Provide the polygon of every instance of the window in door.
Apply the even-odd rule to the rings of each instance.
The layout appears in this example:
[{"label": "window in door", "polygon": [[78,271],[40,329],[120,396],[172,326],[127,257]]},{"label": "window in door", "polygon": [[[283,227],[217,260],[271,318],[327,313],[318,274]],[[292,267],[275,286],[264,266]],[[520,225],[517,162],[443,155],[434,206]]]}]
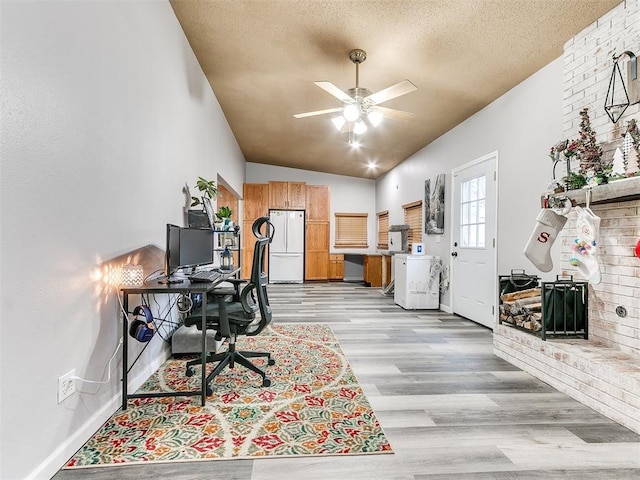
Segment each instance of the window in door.
[{"label": "window in door", "polygon": [[389,219],[389,211],[385,211],[377,213],[377,241],[376,248],[384,250],[388,250],[388,241]]},{"label": "window in door", "polygon": [[367,227],[367,222],[368,214],[364,213],[335,213],[335,247],[340,248],[368,248]]},{"label": "window in door", "polygon": [[408,239],[409,247],[415,242],[422,242],[422,200],[403,205],[404,215],[404,221],[410,228],[408,232]]},{"label": "window in door", "polygon": [[460,187],[461,197],[460,234],[460,246],[463,248],[485,248],[485,214],[486,192],[485,190],[486,180],[485,174],[462,182]]}]

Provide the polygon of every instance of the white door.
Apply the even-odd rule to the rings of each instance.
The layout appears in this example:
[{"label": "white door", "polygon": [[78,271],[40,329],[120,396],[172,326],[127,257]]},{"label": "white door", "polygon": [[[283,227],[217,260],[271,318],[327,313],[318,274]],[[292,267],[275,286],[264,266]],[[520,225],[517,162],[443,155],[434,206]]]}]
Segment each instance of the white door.
[{"label": "white door", "polygon": [[488,155],[452,171],[452,226],[451,291],[453,312],[492,329],[495,324],[495,313],[497,273],[496,239],[497,193],[497,162],[498,152]]}]

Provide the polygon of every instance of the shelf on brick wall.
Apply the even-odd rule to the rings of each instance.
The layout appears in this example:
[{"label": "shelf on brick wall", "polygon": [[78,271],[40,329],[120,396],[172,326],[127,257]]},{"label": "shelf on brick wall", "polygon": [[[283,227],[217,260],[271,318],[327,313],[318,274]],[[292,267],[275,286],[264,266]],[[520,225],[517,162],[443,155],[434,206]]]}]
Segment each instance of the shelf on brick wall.
[{"label": "shelf on brick wall", "polygon": [[[607,184],[591,187],[592,192],[591,197],[591,204],[598,204],[620,202],[640,199],[640,176],[613,181]],[[578,190],[572,190],[558,194],[556,196],[565,196],[570,199],[574,205],[586,205],[586,200],[587,188],[583,188]]]}]

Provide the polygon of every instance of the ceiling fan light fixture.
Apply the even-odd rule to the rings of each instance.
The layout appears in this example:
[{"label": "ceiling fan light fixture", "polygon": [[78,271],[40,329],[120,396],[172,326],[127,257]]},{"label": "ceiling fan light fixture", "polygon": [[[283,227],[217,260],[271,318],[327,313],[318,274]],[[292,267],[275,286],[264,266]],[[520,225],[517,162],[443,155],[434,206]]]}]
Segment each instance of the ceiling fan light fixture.
[{"label": "ceiling fan light fixture", "polygon": [[368,112],[367,116],[369,121],[374,127],[378,126],[381,122],[383,117],[382,113],[375,109],[373,109]]},{"label": "ceiling fan light fixture", "polygon": [[343,127],[346,122],[346,120],[343,115],[332,118],[332,122],[338,131],[341,131]]},{"label": "ceiling fan light fixture", "polygon": [[349,143],[353,145],[355,136],[364,134],[369,127],[374,128],[381,123],[383,118],[406,122],[413,118],[416,114],[381,106],[380,104],[417,90],[416,86],[408,80],[404,80],[374,93],[359,85],[359,65],[367,59],[366,52],[360,49],[354,49],[349,54],[349,58],[356,66],[356,79],[354,87],[344,91],[329,81],[316,81],[314,84],[341,102],[339,107],[294,114],[294,118],[305,118],[320,115],[338,113],[337,117],[331,119],[337,130],[349,134]]},{"label": "ceiling fan light fixture", "polygon": [[355,124],[353,129],[354,133],[359,135],[364,133],[367,131],[367,127],[365,123],[361,120],[358,120]]},{"label": "ceiling fan light fixture", "polygon": [[360,116],[360,112],[359,108],[357,104],[350,104],[345,106],[343,112],[343,116],[346,121],[352,122],[358,120]]}]

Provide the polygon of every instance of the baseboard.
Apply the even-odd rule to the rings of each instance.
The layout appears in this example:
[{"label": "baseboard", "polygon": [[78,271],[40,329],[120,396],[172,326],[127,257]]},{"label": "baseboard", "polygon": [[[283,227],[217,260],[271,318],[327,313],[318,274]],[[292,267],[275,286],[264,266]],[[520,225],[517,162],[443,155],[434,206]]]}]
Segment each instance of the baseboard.
[{"label": "baseboard", "polygon": [[[60,469],[86,442],[122,405],[122,391],[120,387],[116,394],[97,412],[93,415],[70,436],[27,476],[25,480],[50,480]],[[171,355],[170,349],[166,348],[148,365],[140,372],[133,377],[129,378],[128,387],[131,392],[137,390]]]},{"label": "baseboard", "polygon": [[452,308],[450,306],[446,305],[445,305],[441,303],[440,305],[440,309],[445,312],[451,314],[453,314]]}]

